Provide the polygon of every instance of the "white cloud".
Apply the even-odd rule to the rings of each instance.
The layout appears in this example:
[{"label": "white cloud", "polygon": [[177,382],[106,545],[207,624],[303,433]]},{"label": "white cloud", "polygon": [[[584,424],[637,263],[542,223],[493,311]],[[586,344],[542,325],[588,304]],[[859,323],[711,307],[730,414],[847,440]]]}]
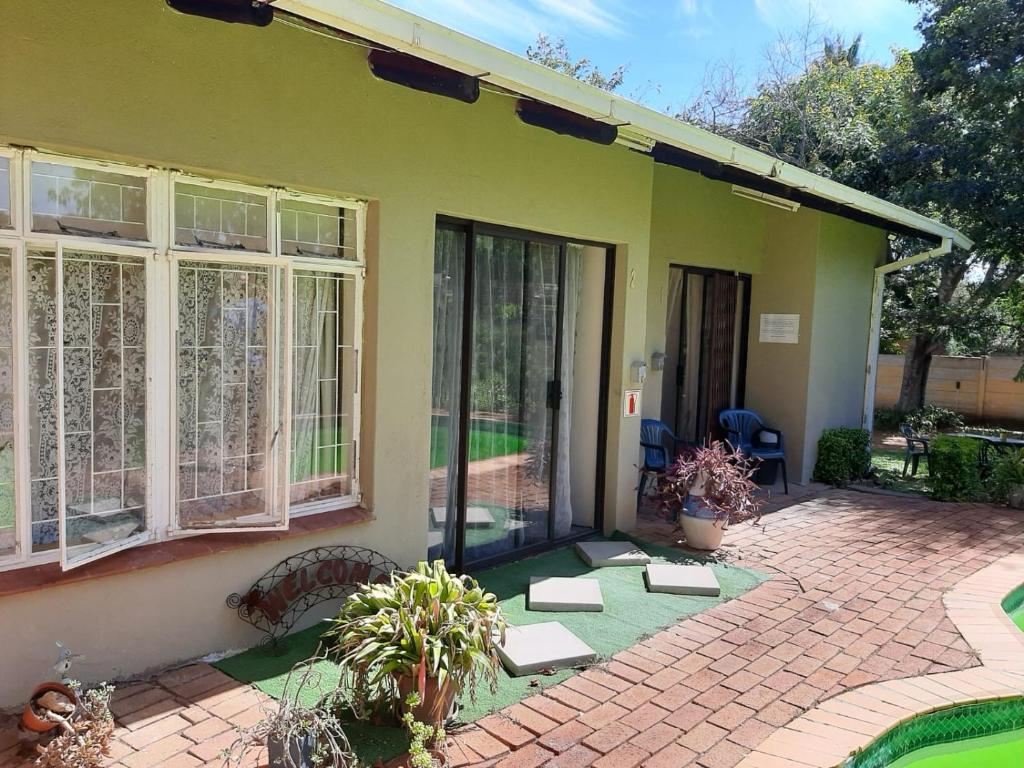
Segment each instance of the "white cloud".
[{"label": "white cloud", "polygon": [[624,24],[619,6],[620,0],[387,0],[393,4],[473,36],[482,37],[517,49],[536,38],[539,33],[562,35],[571,32],[582,32],[602,37],[613,37],[621,35]]},{"label": "white cloud", "polygon": [[895,26],[913,26],[917,19],[918,9],[911,4],[900,0],[753,0],[758,15],[765,24],[774,27],[791,27],[799,24],[811,14],[814,19],[831,27],[851,34]]}]

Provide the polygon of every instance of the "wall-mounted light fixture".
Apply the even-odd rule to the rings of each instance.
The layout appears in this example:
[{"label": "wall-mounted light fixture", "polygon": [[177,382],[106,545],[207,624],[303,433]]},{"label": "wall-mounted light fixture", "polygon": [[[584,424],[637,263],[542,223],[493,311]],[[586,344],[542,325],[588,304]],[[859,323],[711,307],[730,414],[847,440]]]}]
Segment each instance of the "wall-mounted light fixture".
[{"label": "wall-mounted light fixture", "polygon": [[795,212],[801,207],[800,203],[789,200],[766,193],[733,184],[731,188],[732,193],[740,197],[758,202],[791,212]]},{"label": "wall-mounted light fixture", "polygon": [[475,103],[480,97],[479,79],[403,52],[372,49],[367,58],[370,69],[375,76],[383,80],[417,90],[447,97],[467,103]]},{"label": "wall-mounted light fixture", "polygon": [[655,371],[663,371],[665,367],[666,357],[666,353],[658,351],[651,354],[651,368]]},{"label": "wall-mounted light fixture", "polygon": [[258,26],[267,26],[272,22],[274,15],[274,9],[267,0],[166,0],[168,6],[183,14],[200,16],[230,23],[237,23]]},{"label": "wall-mounted light fixture", "polygon": [[586,117],[552,105],[530,99],[518,99],[516,110],[518,117],[527,124],[549,130],[556,133],[590,141],[604,145],[609,145],[615,142],[619,132],[616,126]]}]

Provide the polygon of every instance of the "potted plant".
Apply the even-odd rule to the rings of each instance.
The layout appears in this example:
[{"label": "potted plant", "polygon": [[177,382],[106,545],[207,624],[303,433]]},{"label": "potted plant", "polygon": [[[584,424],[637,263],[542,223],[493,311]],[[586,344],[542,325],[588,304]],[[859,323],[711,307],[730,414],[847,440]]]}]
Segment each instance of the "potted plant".
[{"label": "potted plant", "polygon": [[325,655],[321,652],[316,656],[298,663],[290,670],[285,682],[283,695],[274,708],[265,706],[263,719],[249,728],[239,729],[237,738],[233,745],[221,754],[226,766],[249,764],[248,755],[266,746],[268,768],[346,768],[359,764],[351,749],[339,716],[346,706],[340,690],[332,688],[324,693],[318,691],[319,674],[315,668],[317,663],[325,660]]},{"label": "potted plant", "polygon": [[716,550],[720,545],[726,528],[730,525],[757,518],[763,501],[756,497],[757,484],[751,479],[755,469],[739,451],[730,451],[722,442],[716,441],[709,445],[697,448],[679,457],[665,474],[658,490],[658,496],[665,511],[677,516],[688,546],[702,550]]},{"label": "potted plant", "polygon": [[[505,623],[496,596],[482,589],[472,577],[451,575],[440,560],[430,564],[422,562],[408,573],[393,573],[388,582],[366,585],[348,597],[324,637],[326,646],[341,668],[343,680],[357,692],[356,701],[365,717],[366,707],[376,711],[383,707],[411,713],[416,721],[440,728],[451,712],[456,696],[468,693],[474,699],[477,685],[482,680],[487,682],[495,691],[499,664],[495,648],[504,638]],[[410,693],[417,693],[419,703],[413,708],[405,703]]]},{"label": "potted plant", "polygon": [[69,681],[66,685],[47,689],[66,697],[73,703],[70,710],[60,706],[39,707],[44,720],[54,723],[59,729],[54,737],[44,745],[37,746],[38,756],[34,764],[40,768],[98,768],[108,762],[107,756],[115,722],[109,710],[109,700],[114,687],[105,684],[82,692],[76,682]]}]

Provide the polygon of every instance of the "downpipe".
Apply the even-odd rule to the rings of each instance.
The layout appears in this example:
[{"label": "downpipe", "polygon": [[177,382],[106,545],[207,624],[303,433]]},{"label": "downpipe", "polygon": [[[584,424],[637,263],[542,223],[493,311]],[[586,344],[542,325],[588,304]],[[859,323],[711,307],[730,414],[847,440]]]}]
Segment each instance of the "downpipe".
[{"label": "downpipe", "polygon": [[953,245],[952,237],[944,237],[937,247],[910,257],[892,262],[875,268],[874,275],[866,367],[866,376],[863,403],[862,426],[870,435],[873,431],[875,392],[882,308],[885,279],[888,274],[912,265],[951,253]]}]

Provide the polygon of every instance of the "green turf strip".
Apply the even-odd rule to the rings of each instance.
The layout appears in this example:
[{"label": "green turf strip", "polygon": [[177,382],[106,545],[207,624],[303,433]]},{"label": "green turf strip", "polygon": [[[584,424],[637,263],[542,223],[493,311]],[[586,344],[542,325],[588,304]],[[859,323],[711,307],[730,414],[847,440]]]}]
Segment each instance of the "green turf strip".
[{"label": "green turf strip", "polygon": [[[585,565],[570,547],[500,566],[475,574],[481,584],[497,595],[512,626],[557,620],[590,645],[605,659],[687,616],[692,615],[736,597],[768,579],[768,575],[741,568],[712,564],[723,591],[719,598],[647,593],[641,566],[592,569]],[[287,672],[293,664],[314,654],[322,625],[289,636],[286,651],[282,656],[257,648],[217,661],[214,665],[233,678],[253,684],[276,699],[281,697]],[[596,578],[600,582],[605,604],[605,612],[527,612],[526,597],[530,575]],[[502,669],[496,693],[481,689],[475,702],[463,700],[459,721],[472,722],[576,674],[576,670],[563,670],[549,676],[509,677]],[[357,755],[368,763],[393,757],[407,749],[407,739],[400,729],[353,723],[346,728]],[[677,550],[641,543],[656,562],[694,562],[694,558]],[[319,665],[321,691],[337,684],[338,676],[333,664],[325,661]],[[311,690],[306,698],[315,700],[317,693]]]}]

